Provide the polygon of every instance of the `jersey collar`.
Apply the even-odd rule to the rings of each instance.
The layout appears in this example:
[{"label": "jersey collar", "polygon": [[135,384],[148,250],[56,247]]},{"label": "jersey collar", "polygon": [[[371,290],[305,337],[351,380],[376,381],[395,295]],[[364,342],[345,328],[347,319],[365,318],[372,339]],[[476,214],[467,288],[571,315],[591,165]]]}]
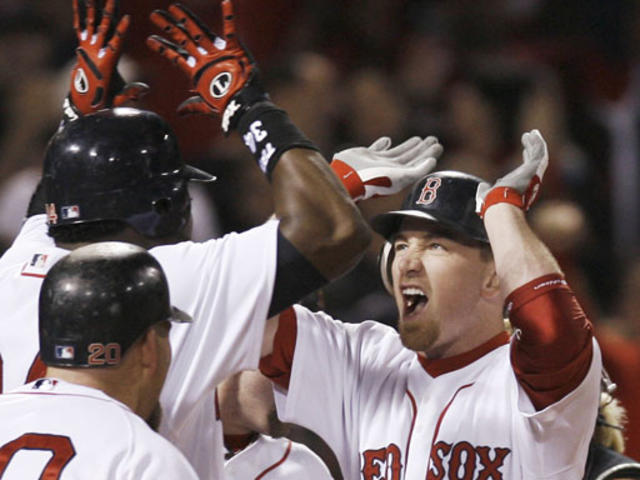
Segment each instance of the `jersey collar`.
[{"label": "jersey collar", "polygon": [[509,343],[509,336],[506,332],[502,332],[470,351],[461,354],[445,358],[433,359],[429,359],[420,354],[417,354],[418,359],[423,368],[430,376],[435,377],[463,368],[495,349]]}]

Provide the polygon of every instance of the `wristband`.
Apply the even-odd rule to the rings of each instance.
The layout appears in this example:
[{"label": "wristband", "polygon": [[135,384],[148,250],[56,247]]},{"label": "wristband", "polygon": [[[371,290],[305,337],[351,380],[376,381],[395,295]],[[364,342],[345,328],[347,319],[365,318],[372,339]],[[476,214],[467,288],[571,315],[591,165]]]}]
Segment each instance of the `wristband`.
[{"label": "wristband", "polygon": [[286,112],[267,100],[256,104],[243,114],[238,124],[238,130],[244,143],[254,156],[259,167],[270,181],[273,169],[283,153],[292,148],[305,148],[317,151],[319,150],[290,120]]},{"label": "wristband", "polygon": [[480,218],[484,218],[486,210],[492,205],[500,203],[508,203],[516,206],[524,210],[525,208],[524,195],[519,193],[518,191],[510,187],[496,187],[491,189],[484,199],[483,204],[479,213]]}]

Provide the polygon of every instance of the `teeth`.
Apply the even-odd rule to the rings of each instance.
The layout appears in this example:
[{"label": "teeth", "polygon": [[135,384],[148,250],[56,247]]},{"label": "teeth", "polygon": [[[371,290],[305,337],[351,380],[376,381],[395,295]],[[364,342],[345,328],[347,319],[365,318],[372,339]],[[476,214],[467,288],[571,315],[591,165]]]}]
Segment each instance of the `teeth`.
[{"label": "teeth", "polygon": [[417,288],[409,287],[411,288],[406,288],[402,290],[402,294],[405,295],[413,295],[426,296],[423,291]]}]

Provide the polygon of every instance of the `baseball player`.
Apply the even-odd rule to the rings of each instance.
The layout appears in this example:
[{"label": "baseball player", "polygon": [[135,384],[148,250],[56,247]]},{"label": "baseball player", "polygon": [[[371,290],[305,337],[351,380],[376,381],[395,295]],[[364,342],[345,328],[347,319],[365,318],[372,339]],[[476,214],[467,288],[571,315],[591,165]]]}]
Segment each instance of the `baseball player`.
[{"label": "baseball player", "polygon": [[[321,458],[305,445],[286,438],[289,427],[278,420],[276,414],[271,383],[257,371],[243,371],[227,379],[218,386],[217,391],[218,406],[223,427],[226,451],[225,472],[227,478],[277,480],[306,478],[310,480],[330,480],[332,476]],[[241,390],[244,395],[237,395]]]},{"label": "baseball player", "polygon": [[41,358],[47,366],[46,377],[20,387],[0,396],[0,478],[22,480],[41,478],[55,480],[91,478],[133,480],[166,478],[179,479],[197,479],[196,473],[180,452],[145,423],[155,410],[171,359],[169,339],[170,321],[189,322],[191,317],[170,305],[167,280],[157,260],[140,247],[120,242],[103,242],[79,248],[57,262],[42,283],[39,299],[39,333]]},{"label": "baseball player", "polygon": [[[581,479],[597,413],[601,374],[601,357],[592,328],[553,257],[528,226],[524,213],[535,199],[548,161],[547,146],[537,129],[523,134],[523,164],[493,184],[460,172],[435,172],[419,181],[400,209],[374,218],[373,227],[388,240],[381,259],[381,274],[398,307],[398,331],[372,321],[346,325],[324,314],[296,306],[268,322],[260,370],[274,381],[279,419],[301,425],[320,435],[336,454],[345,478],[380,479]],[[516,330],[511,339],[504,330],[503,311]]]},{"label": "baseball player", "polygon": [[[101,19],[92,0],[83,9],[76,5],[75,24],[79,40],[92,39],[79,50],[63,125],[51,140],[45,156],[42,185],[34,197],[28,218],[12,245],[0,259],[0,296],[8,312],[0,321],[4,333],[0,338],[0,376],[3,392],[43,376],[37,339],[37,292],[51,265],[71,250],[90,242],[109,240],[127,241],[146,247],[161,264],[167,276],[174,303],[195,318],[191,325],[176,325],[169,334],[174,356],[160,399],[163,412],[158,431],[182,450],[201,478],[221,478],[223,465],[223,432],[214,410],[215,385],[235,372],[257,367],[266,318],[348,269],[358,259],[370,237],[367,226],[328,165],[308,139],[266,97],[252,62],[236,41],[230,1],[223,1],[225,39],[203,30],[200,22],[182,7],[172,6],[169,12],[153,14],[167,23],[187,18],[178,30],[190,34],[179,42],[190,52],[186,61],[180,60],[183,48],[156,36],[149,42],[192,76],[198,96],[190,99],[183,110],[221,113],[225,131],[239,131],[273,186],[276,219],[250,230],[201,243],[186,242],[191,218],[187,182],[212,180],[212,176],[181,161],[175,136],[164,120],[154,113],[128,108],[114,108],[119,89],[102,83],[94,89],[91,82],[117,78],[115,69],[125,29],[121,20],[112,39],[108,38],[116,2],[109,0]],[[392,175],[396,164],[411,171],[430,171],[441,148],[434,139],[413,138],[395,147],[385,138],[368,148],[351,150],[342,163],[343,170],[352,169],[355,189],[370,192],[391,190],[405,181],[405,174]],[[381,172],[373,168],[379,160],[389,181],[378,188]],[[46,214],[38,214],[40,197],[46,205]],[[106,92],[105,103],[94,105],[93,98],[98,98]],[[167,24],[163,31],[176,35],[176,28]]]}]

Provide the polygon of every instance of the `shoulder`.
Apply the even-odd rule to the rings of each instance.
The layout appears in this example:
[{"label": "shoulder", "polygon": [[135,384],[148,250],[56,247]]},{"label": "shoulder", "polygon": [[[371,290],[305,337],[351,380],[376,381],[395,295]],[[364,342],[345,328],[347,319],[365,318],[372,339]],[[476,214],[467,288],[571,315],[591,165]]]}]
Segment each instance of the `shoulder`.
[{"label": "shoulder", "polygon": [[154,247],[148,251],[166,268],[188,261],[197,262],[202,258],[209,260],[221,261],[222,255],[236,256],[241,255],[252,257],[259,250],[269,249],[275,259],[275,248],[279,221],[271,220],[261,225],[242,232],[230,232],[221,237],[201,242],[187,241]]}]

